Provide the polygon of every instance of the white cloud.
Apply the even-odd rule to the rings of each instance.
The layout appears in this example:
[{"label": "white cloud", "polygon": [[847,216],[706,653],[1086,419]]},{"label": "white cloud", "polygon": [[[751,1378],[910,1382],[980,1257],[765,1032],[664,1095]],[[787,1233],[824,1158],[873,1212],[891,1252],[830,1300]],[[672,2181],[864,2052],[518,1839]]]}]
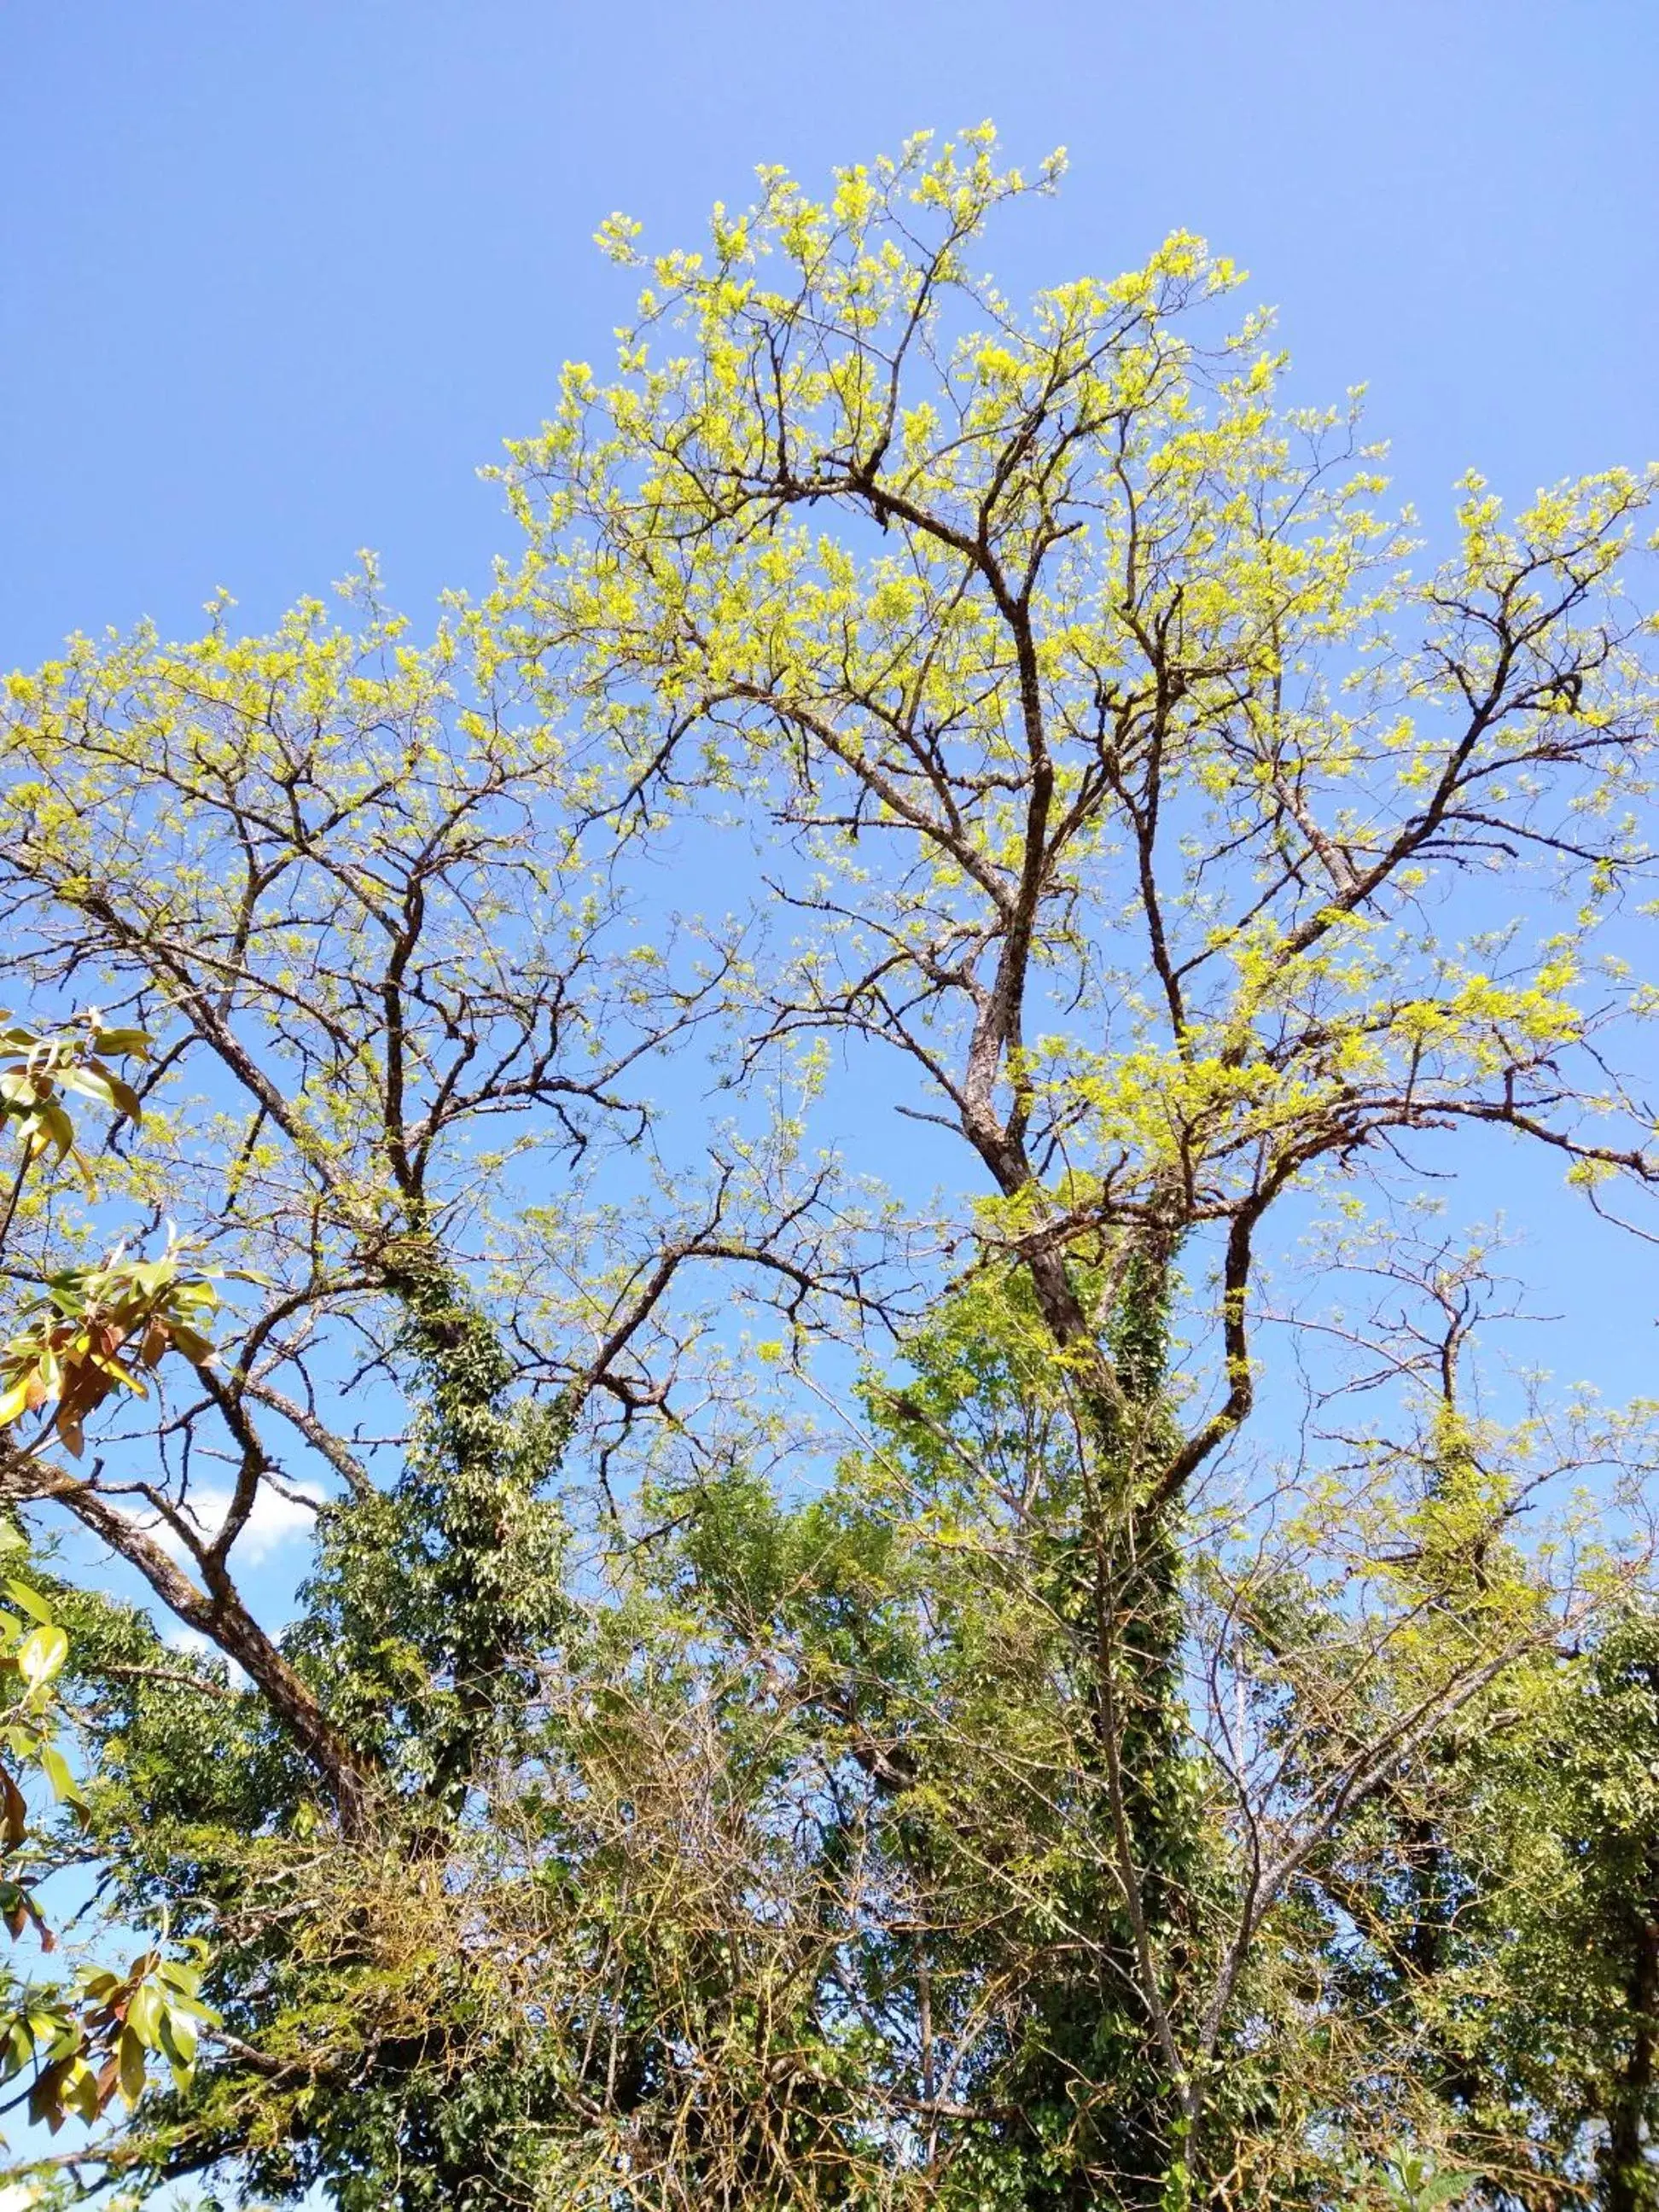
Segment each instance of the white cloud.
[{"label": "white cloud", "polygon": [[[239,1664],[226,1654],[220,1652],[207,1637],[198,1631],[179,1624],[173,1624],[163,1629],[162,1642],[167,1649],[193,1658],[218,1658],[227,1666],[230,1686],[239,1689],[248,1686],[249,1678]],[[0,2197],[0,2212],[7,2212],[4,2197]]]},{"label": "white cloud", "polygon": [[[308,1538],[315,1524],[314,1507],[325,1502],[325,1493],[311,1485],[295,1485],[296,1496],[287,1496],[264,1483],[258,1490],[251,1514],[234,1540],[234,1554],[243,1565],[256,1565],[296,1538]],[[193,1485],[183,1510],[204,1539],[212,1537],[222,1527],[232,1504],[232,1492],[215,1485]],[[158,1542],[175,1556],[184,1556],[185,1548],[171,1528],[162,1522],[153,1530]]]}]

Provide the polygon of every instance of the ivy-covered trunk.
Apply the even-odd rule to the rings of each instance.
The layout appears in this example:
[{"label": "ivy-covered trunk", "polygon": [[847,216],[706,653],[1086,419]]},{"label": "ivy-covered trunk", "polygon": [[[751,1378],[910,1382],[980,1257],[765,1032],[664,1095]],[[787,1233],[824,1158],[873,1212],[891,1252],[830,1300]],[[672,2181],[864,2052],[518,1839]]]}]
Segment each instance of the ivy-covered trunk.
[{"label": "ivy-covered trunk", "polygon": [[[1030,2057],[1012,2077],[1030,2165],[1025,2201],[1036,2212],[1082,2212],[1107,2200],[1135,2212],[1184,2203],[1193,2106],[1182,2063],[1179,1990],[1192,1933],[1190,1908],[1197,1837],[1181,1676],[1182,1620],[1178,1504],[1155,1493],[1176,1440],[1167,1399],[1171,1255],[1163,1244],[1146,1244],[1131,1255],[1107,1310],[1090,1317],[1091,1343],[1066,1348],[1083,1380],[1077,1394],[1079,1452],[1063,1492],[1048,1500],[1043,1542],[1054,1605],[1070,1624],[1075,1696],[1085,1705],[1074,1735],[1087,1771],[1077,1778],[1088,1827],[1080,1886],[1066,1903],[1089,1942],[1088,1964],[1033,1991]],[[1085,1298],[1067,1284],[1073,1313],[1085,1313]]]}]

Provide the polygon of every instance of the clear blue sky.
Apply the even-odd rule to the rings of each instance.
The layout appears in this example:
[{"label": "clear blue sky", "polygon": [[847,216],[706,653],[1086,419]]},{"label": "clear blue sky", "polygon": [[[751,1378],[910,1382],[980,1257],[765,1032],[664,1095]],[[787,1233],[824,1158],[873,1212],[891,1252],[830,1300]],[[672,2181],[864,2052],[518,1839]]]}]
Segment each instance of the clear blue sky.
[{"label": "clear blue sky", "polygon": [[1166,0],[1158,7],[1112,0],[842,0],[834,7],[656,0],[15,0],[0,10],[0,665],[40,657],[69,629],[151,615],[176,630],[222,582],[255,620],[343,571],[359,544],[381,550],[392,592],[416,611],[444,581],[472,581],[506,532],[474,467],[544,412],[562,356],[603,354],[628,286],[590,247],[595,221],[619,205],[645,218],[655,239],[690,240],[713,198],[743,198],[759,161],[816,172],[890,148],[911,129],[996,117],[1018,159],[1065,142],[1074,163],[1063,200],[1004,234],[998,265],[1013,287],[1134,261],[1170,226],[1198,228],[1254,271],[1258,294],[1279,303],[1310,398],[1369,380],[1376,425],[1395,437],[1400,483],[1430,509],[1470,461],[1516,491],[1569,470],[1659,453],[1659,11],[1651,0]]},{"label": "clear blue sky", "polygon": [[[444,584],[476,584],[510,534],[477,465],[542,417],[565,356],[603,357],[631,287],[591,246],[595,222],[618,206],[644,219],[656,243],[694,242],[712,199],[743,200],[756,162],[782,161],[811,175],[895,146],[911,130],[996,117],[1017,159],[1067,144],[1073,167],[1061,198],[1001,231],[994,257],[1009,289],[1130,264],[1175,225],[1200,229],[1253,271],[1255,295],[1277,302],[1310,399],[1369,380],[1373,427],[1395,441],[1396,482],[1439,530],[1454,478],[1473,462],[1512,495],[1570,471],[1659,456],[1659,6],[1655,0],[1168,0],[1155,9],[1118,0],[843,0],[833,9],[677,0],[100,0],[0,4],[0,667],[42,657],[68,629],[151,617],[177,632],[222,583],[256,622],[346,571],[358,546],[379,549],[392,594],[418,616]],[[1531,1224],[1553,1310],[1573,1315],[1551,1362],[1620,1392],[1652,1387],[1653,1255],[1593,1232],[1553,1186],[1510,1189],[1510,1161],[1493,1153],[1467,1198],[1480,1212],[1511,1200]]]},{"label": "clear blue sky", "polygon": [[[695,242],[712,199],[743,200],[761,161],[815,174],[893,147],[910,131],[995,117],[1016,159],[1067,145],[1073,166],[1061,198],[1004,228],[992,250],[1008,289],[1129,265],[1172,226],[1197,228],[1254,272],[1253,295],[1276,302],[1309,399],[1369,381],[1373,428],[1394,440],[1396,483],[1439,531],[1453,479],[1473,462],[1511,495],[1570,471],[1659,455],[1659,3],[1644,0],[1205,0],[842,1],[834,8],[686,0],[9,0],[0,23],[0,667],[46,655],[68,629],[151,617],[176,634],[222,584],[255,623],[346,571],[360,545],[380,550],[391,594],[418,617],[444,584],[477,584],[510,533],[477,466],[542,417],[565,356],[603,358],[632,287],[591,245],[595,222],[618,206],[644,219],[655,243]],[[1553,1188],[1511,1191],[1495,1154],[1471,1203],[1520,1205],[1548,1257],[1553,1308],[1577,1313],[1560,1363],[1620,1391],[1648,1386],[1656,1291],[1648,1254],[1592,1236]],[[1625,1285],[1636,1293],[1631,1328],[1607,1334]]]},{"label": "clear blue sky", "polygon": [[[1253,271],[1255,295],[1276,301],[1309,399],[1370,382],[1372,425],[1394,440],[1397,483],[1438,531],[1454,478],[1473,463],[1512,495],[1570,471],[1659,455],[1659,6],[1655,0],[842,0],[835,8],[679,0],[11,0],[0,15],[0,667],[44,656],[68,629],[151,617],[176,634],[222,583],[256,623],[346,571],[360,545],[380,550],[391,594],[418,616],[444,584],[475,584],[510,534],[476,467],[542,418],[564,357],[603,358],[632,288],[591,246],[595,222],[618,206],[642,218],[657,243],[695,242],[712,199],[743,200],[757,162],[781,161],[812,175],[895,146],[909,131],[996,117],[1017,159],[1067,144],[1073,166],[1063,194],[999,233],[993,253],[1009,289],[1131,264],[1172,226],[1197,228]],[[1644,1285],[1639,1356],[1615,1388],[1644,1380],[1656,1294]],[[1575,1231],[1566,1259],[1595,1267]]]},{"label": "clear blue sky", "polygon": [[[1571,471],[1659,456],[1659,8],[1655,0],[842,0],[832,8],[721,0],[9,0],[0,26],[0,667],[42,657],[68,629],[151,617],[177,632],[221,583],[260,622],[378,547],[392,593],[417,614],[445,583],[475,584],[508,534],[475,467],[543,415],[564,356],[603,356],[629,289],[589,243],[598,219],[623,207],[660,243],[692,240],[711,199],[742,200],[760,161],[814,173],[891,148],[910,131],[995,117],[1016,159],[1067,145],[1073,166],[1062,198],[1001,235],[996,264],[1010,289],[1131,264],[1172,226],[1198,228],[1254,272],[1255,295],[1276,301],[1309,398],[1370,381],[1373,425],[1395,441],[1397,483],[1437,526],[1452,480],[1472,462],[1513,494]],[[1546,1235],[1559,1306],[1594,1283],[1587,1310],[1630,1321],[1611,1360],[1582,1316],[1561,1364],[1627,1389],[1645,1381],[1656,1300],[1648,1258],[1626,1305],[1600,1244],[1551,1207]]]}]

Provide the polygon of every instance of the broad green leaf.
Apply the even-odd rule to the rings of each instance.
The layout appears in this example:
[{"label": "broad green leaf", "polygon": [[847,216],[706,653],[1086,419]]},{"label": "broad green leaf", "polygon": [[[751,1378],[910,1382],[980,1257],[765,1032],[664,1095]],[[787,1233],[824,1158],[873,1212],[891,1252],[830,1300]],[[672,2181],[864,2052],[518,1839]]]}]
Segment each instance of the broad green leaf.
[{"label": "broad green leaf", "polygon": [[146,2079],[146,2052],[143,2043],[130,2026],[123,2030],[118,2043],[119,2083],[122,2094],[130,2106],[136,2106],[143,2094]]},{"label": "broad green leaf", "polygon": [[3,1586],[13,1600],[38,1622],[46,1626],[55,1625],[53,1613],[47,1601],[30,1586],[20,1581],[8,1578]]},{"label": "broad green leaf", "polygon": [[58,1802],[79,1806],[85,1804],[84,1797],[63,1754],[54,1746],[48,1744],[41,1747],[39,1759]]},{"label": "broad green leaf", "polygon": [[68,1655],[68,1638],[62,1629],[55,1626],[44,1626],[37,1628],[19,1645],[16,1657],[18,1667],[27,1680],[36,1688],[52,1680],[61,1668]]}]

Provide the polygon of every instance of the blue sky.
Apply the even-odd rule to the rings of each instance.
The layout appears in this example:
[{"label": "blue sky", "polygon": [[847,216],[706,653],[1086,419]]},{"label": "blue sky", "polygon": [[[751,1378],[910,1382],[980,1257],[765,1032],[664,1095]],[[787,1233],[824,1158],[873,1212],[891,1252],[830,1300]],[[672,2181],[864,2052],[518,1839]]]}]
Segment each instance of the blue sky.
[{"label": "blue sky", "polygon": [[[1197,228],[1253,272],[1252,295],[1278,303],[1303,397],[1323,400],[1368,381],[1372,427],[1393,440],[1396,483],[1439,534],[1455,478],[1473,463],[1511,495],[1571,471],[1659,456],[1659,11],[1647,0],[1518,7],[1492,0],[1168,0],[1157,9],[1118,0],[909,0],[788,9],[750,0],[626,0],[580,7],[558,0],[61,0],[0,10],[0,666],[43,656],[68,629],[151,617],[176,634],[222,584],[255,623],[345,572],[360,545],[380,550],[391,595],[418,617],[445,584],[477,584],[512,536],[478,465],[542,418],[564,357],[603,358],[632,287],[591,245],[596,222],[619,206],[643,219],[655,243],[696,242],[710,201],[744,198],[756,162],[783,161],[811,176],[895,146],[908,131],[995,116],[1017,159],[1071,149],[1065,191],[1000,230],[994,258],[1009,290],[1131,264],[1172,226]],[[1551,1201],[1548,1247],[1565,1294],[1632,1268]],[[1610,1388],[1640,1387],[1659,1295],[1643,1284],[1640,1331],[1624,1333]]]},{"label": "blue sky", "polygon": [[[419,617],[446,584],[477,585],[513,535],[477,466],[542,418],[564,357],[604,358],[632,287],[592,246],[596,222],[618,207],[645,220],[648,243],[696,243],[710,202],[744,198],[757,162],[785,162],[810,177],[896,146],[908,131],[995,116],[1015,159],[1070,149],[1063,194],[1001,227],[989,250],[1009,291],[1132,264],[1170,227],[1196,228],[1252,271],[1251,296],[1277,302],[1303,397],[1323,400],[1368,381],[1372,428],[1393,440],[1396,483],[1440,535],[1454,479],[1473,463],[1515,496],[1569,471],[1659,457],[1659,12],[1646,0],[1515,8],[1488,0],[1168,0],[1157,10],[1117,0],[915,0],[790,10],[748,0],[613,0],[609,8],[549,0],[64,0],[0,9],[0,667],[40,658],[70,629],[151,617],[176,634],[221,584],[260,623],[378,548],[391,594]],[[1474,1213],[1509,1206],[1530,1230],[1540,1310],[1565,1316],[1534,1354],[1620,1394],[1649,1388],[1658,1293],[1650,1255],[1590,1226],[1548,1174],[1492,1152],[1460,1196]]]},{"label": "blue sky", "polygon": [[[1066,143],[1073,165],[1062,197],[1000,233],[995,265],[1010,291],[1133,264],[1173,226],[1198,228],[1253,272],[1252,296],[1276,301],[1308,399],[1369,382],[1372,426],[1394,441],[1396,483],[1438,532],[1454,478],[1473,463],[1511,495],[1571,471],[1659,457],[1659,11],[1650,0],[843,0],[832,9],[659,0],[15,0],[0,15],[0,666],[40,659],[69,630],[150,616],[176,633],[221,584],[260,623],[378,548],[391,594],[418,617],[445,584],[477,585],[510,534],[477,466],[541,419],[564,357],[603,357],[630,288],[590,244],[597,221],[617,207],[644,218],[652,243],[694,242],[712,199],[743,200],[756,162],[784,162],[811,176],[893,147],[911,130],[995,118],[1021,161]],[[1659,1297],[1650,1265],[1529,1185],[1523,1200],[1547,1261],[1545,1310],[1577,1314],[1554,1363],[1624,1391],[1647,1382]],[[1482,1209],[1507,1197],[1499,1168],[1477,1195]]]},{"label": "blue sky", "polygon": [[343,571],[358,545],[380,548],[392,593],[416,611],[445,582],[473,580],[505,537],[494,493],[472,471],[545,410],[562,357],[603,354],[629,288],[589,244],[596,221],[623,206],[661,240],[690,239],[714,198],[741,200],[761,160],[816,172],[892,147],[907,131],[995,116],[1018,159],[1066,143],[1073,167],[1063,199],[1004,233],[997,258],[1011,288],[1133,262],[1176,224],[1206,231],[1279,306],[1310,397],[1369,380],[1375,423],[1395,439],[1399,482],[1432,515],[1471,461],[1516,491],[1577,468],[1659,453],[1659,15],[1647,0],[1564,0],[1526,8],[1486,0],[1167,0],[1157,9],[1116,0],[890,0],[811,8],[684,0],[63,0],[0,11],[0,662],[40,657],[68,629],[149,615],[177,629],[222,582],[256,620]]}]

